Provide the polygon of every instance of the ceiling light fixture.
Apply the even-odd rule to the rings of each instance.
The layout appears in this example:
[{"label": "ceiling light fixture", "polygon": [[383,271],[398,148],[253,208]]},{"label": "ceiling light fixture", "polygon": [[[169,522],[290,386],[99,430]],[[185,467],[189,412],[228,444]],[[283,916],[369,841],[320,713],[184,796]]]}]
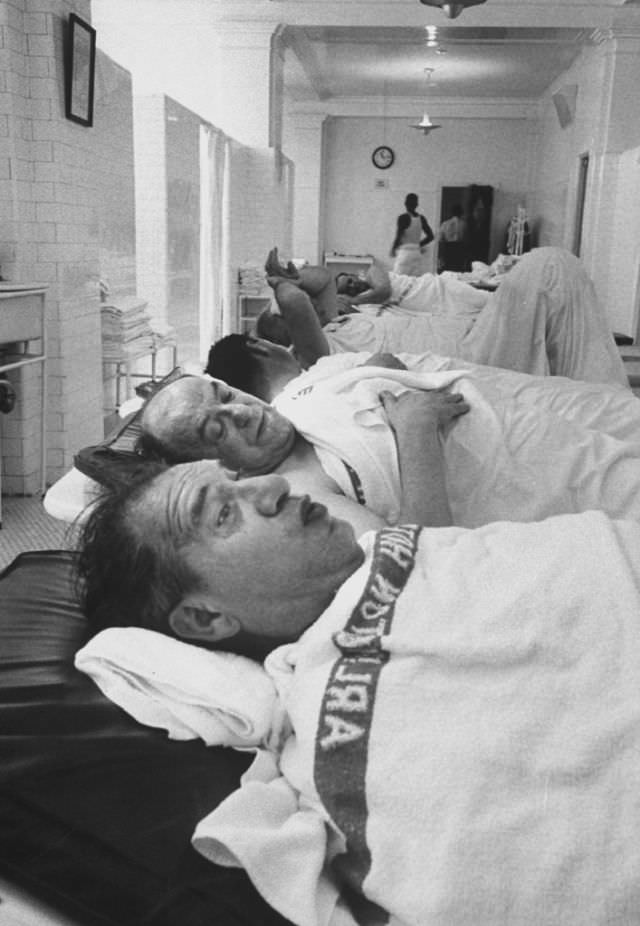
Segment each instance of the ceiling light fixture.
[{"label": "ceiling light fixture", "polygon": [[[410,123],[409,126],[422,131],[425,136],[429,134],[433,130],[441,127],[441,125],[433,123],[425,110],[422,120],[418,123]],[[430,67],[425,67],[424,71],[427,83],[427,91],[429,86],[432,74],[434,69]]]},{"label": "ceiling light fixture", "polygon": [[460,0],[454,3],[443,2],[443,0],[419,0],[424,5],[435,6],[441,8],[447,17],[451,19],[457,18],[461,14],[465,8],[483,3],[487,0]]}]

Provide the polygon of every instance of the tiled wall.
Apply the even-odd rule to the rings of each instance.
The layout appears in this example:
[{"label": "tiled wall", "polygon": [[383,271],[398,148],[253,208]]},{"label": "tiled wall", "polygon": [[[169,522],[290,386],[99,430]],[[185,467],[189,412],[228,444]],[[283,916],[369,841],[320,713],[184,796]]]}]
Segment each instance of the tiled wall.
[{"label": "tiled wall", "polygon": [[230,261],[235,282],[238,266],[247,262],[263,265],[268,252],[274,245],[278,246],[283,254],[292,255],[292,204],[287,188],[287,173],[291,165],[273,149],[252,149],[233,143],[231,151],[231,175],[230,179],[231,231]]},{"label": "tiled wall", "polygon": [[[90,21],[90,0],[4,0],[0,7],[0,50],[5,91],[0,96],[0,211],[0,263],[4,276],[15,282],[31,282],[47,285],[48,385],[47,441],[49,482],[55,480],[71,465],[76,450],[102,437],[102,372],[98,281],[104,271],[116,286],[134,287],[132,184],[133,180],[130,81],[127,74],[100,55],[96,69],[95,127],[83,127],[64,118],[64,35],[69,12]],[[31,412],[32,395],[37,391],[37,368],[27,368],[16,383],[21,402],[0,427],[11,430],[19,420],[23,435],[35,435],[25,447],[23,461],[12,458],[4,461],[3,491],[29,494],[36,490],[39,477],[32,464],[38,457],[38,430]]]},{"label": "tiled wall", "polygon": [[[171,298],[171,274],[189,274],[187,300],[195,298],[198,252],[197,229],[188,243],[188,223],[197,221],[198,150],[196,139],[200,115],[185,110],[194,129],[186,140],[166,122],[166,96],[158,96],[156,133],[149,132],[150,123],[133,100],[131,76],[99,51],[96,70],[94,125],[86,128],[64,118],[64,40],[68,14],[74,12],[90,23],[91,0],[2,0],[0,9],[0,265],[3,276],[15,282],[31,282],[47,286],[48,384],[47,440],[49,484],[65,473],[79,448],[98,441],[103,435],[103,390],[99,282],[106,279],[113,297],[135,293],[163,312]],[[253,149],[231,143],[228,272],[233,292],[238,266],[247,259],[260,264],[274,243],[291,254],[292,165],[274,149]],[[20,400],[10,416],[0,416],[0,435],[4,435],[3,491],[31,495],[39,486],[38,369],[32,366],[14,377]],[[145,201],[156,208],[155,221],[139,221]],[[155,144],[160,143],[163,156],[153,158]],[[146,140],[148,161],[139,155]],[[168,215],[171,196],[175,206],[173,218]],[[134,171],[134,151],[142,169]]]}]

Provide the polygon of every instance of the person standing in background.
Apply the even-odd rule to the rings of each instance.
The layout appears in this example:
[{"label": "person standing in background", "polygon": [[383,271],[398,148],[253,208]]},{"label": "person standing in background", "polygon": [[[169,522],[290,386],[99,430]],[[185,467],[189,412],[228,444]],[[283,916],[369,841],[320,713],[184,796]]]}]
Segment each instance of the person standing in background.
[{"label": "person standing in background", "polygon": [[465,271],[469,269],[466,242],[467,224],[463,216],[463,210],[460,204],[453,205],[451,217],[442,222],[439,229],[438,270]]},{"label": "person standing in background", "polygon": [[417,211],[418,203],[418,196],[414,193],[409,193],[405,199],[406,212],[398,216],[396,235],[389,255],[394,258],[393,272],[413,276],[420,276],[424,271],[422,264],[422,256],[427,245],[434,240],[434,234],[425,217]]}]

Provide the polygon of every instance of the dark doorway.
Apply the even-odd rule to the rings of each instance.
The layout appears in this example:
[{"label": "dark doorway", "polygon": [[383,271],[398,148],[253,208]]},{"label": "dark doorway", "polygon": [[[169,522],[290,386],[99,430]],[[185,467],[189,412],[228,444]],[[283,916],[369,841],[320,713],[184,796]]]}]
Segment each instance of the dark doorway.
[{"label": "dark doorway", "polygon": [[580,256],[581,252],[586,190],[589,164],[589,155],[586,153],[581,155],[579,159],[578,182],[574,232],[572,252],[577,256]]},{"label": "dark doorway", "polygon": [[442,256],[439,249],[439,258],[443,257],[441,269],[470,269],[472,260],[489,263],[491,218],[493,202],[493,186],[472,184],[467,186],[449,187],[442,187],[440,218],[441,222],[452,216],[454,207],[459,204],[462,208],[465,225],[464,252],[464,267],[447,268],[446,249],[442,249]]}]

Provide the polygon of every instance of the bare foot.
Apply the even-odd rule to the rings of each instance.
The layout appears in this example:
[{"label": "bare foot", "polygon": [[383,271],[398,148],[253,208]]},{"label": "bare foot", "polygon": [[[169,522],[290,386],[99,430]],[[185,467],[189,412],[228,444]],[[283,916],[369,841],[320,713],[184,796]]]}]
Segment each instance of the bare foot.
[{"label": "bare foot", "polygon": [[296,280],[300,277],[294,264],[290,261],[284,266],[280,261],[278,253],[278,248],[274,246],[269,253],[265,265],[265,270],[268,277],[278,277]]}]

